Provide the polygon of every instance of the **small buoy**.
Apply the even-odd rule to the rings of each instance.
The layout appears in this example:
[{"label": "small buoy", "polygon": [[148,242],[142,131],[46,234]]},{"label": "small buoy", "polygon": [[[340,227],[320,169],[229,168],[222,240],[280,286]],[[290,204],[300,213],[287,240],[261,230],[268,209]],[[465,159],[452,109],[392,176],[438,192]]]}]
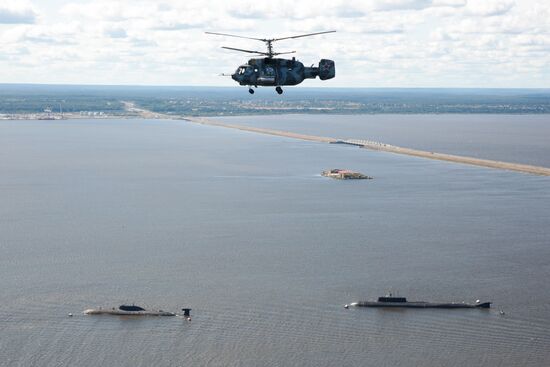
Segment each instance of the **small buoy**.
[{"label": "small buoy", "polygon": [[187,321],[191,321],[191,317],[187,317],[186,319]]},{"label": "small buoy", "polygon": [[74,315],[71,313],[69,313],[68,316],[71,317]]},{"label": "small buoy", "polygon": [[348,309],[349,307],[348,303],[347,305],[346,303],[344,306],[345,309]]},{"label": "small buoy", "polygon": [[503,310],[499,310],[499,314],[501,315],[505,315],[505,312]]}]

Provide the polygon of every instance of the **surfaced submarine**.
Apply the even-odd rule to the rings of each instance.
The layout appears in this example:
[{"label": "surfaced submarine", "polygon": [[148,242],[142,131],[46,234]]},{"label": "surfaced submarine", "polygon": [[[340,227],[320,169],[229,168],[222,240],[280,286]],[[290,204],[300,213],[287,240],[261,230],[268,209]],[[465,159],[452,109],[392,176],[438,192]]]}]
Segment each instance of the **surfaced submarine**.
[{"label": "surfaced submarine", "polygon": [[404,297],[394,297],[391,294],[383,297],[379,297],[377,301],[363,301],[352,303],[349,306],[364,307],[378,307],[393,308],[397,307],[408,308],[440,308],[447,309],[470,308],[476,308],[487,309],[491,307],[491,302],[481,302],[478,300],[474,303],[456,302],[444,303],[440,303],[420,301],[409,301]]},{"label": "surfaced submarine", "polygon": [[104,308],[100,307],[95,309],[87,309],[83,311],[84,314],[89,315],[105,315],[128,316],[182,316],[186,318],[190,319],[190,308],[182,308],[183,315],[181,315],[171,312],[160,310],[147,310],[139,306],[133,305],[121,305],[117,308],[113,307],[111,308]]}]

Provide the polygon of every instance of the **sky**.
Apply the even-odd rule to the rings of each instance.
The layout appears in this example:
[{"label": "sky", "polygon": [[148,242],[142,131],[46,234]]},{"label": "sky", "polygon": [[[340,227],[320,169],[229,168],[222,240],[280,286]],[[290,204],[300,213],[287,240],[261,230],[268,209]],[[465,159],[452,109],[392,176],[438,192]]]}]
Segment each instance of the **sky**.
[{"label": "sky", "polygon": [[275,0],[271,1],[241,0],[236,1],[178,0],[143,1],[134,0],[0,0],[0,83],[105,84],[109,85],[232,86],[235,82],[219,73],[231,73],[251,55],[219,48],[225,46],[264,51],[265,45],[258,41],[209,35],[205,31],[219,32],[261,38],[275,38],[331,30],[335,33],[274,43],[275,51],[297,51],[296,57],[306,65],[317,64],[322,57],[336,61],[336,78],[328,81],[306,80],[302,85],[312,87],[465,87],[488,88],[550,88],[550,0]]}]

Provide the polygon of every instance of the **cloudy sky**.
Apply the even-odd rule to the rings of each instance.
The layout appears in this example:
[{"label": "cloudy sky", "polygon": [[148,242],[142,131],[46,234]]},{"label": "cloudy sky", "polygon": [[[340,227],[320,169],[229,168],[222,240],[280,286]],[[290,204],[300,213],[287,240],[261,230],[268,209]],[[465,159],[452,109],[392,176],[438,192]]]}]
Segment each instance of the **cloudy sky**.
[{"label": "cloudy sky", "polygon": [[296,57],[308,66],[324,58],[336,60],[337,78],[325,82],[307,80],[305,86],[403,87],[550,87],[550,0],[275,0],[271,1],[241,0],[236,1],[178,0],[143,1],[137,0],[0,0],[0,83],[42,83],[160,85],[233,85],[234,81],[216,74],[231,72],[247,59],[248,55],[221,49],[223,45],[263,51],[263,44],[257,41],[205,35],[204,31],[223,32],[255,37],[277,37],[335,29],[337,33],[275,43],[277,51],[298,51]]}]

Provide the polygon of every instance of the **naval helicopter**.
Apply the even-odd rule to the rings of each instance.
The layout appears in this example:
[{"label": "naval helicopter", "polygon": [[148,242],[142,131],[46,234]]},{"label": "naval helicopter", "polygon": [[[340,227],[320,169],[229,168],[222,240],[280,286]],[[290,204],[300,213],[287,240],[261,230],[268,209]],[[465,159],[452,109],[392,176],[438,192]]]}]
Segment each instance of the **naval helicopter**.
[{"label": "naval helicopter", "polygon": [[336,32],[333,30],[299,35],[287,37],[266,39],[267,38],[257,38],[214,32],[205,32],[206,34],[232,37],[256,40],[264,42],[267,47],[267,52],[248,50],[224,46],[221,48],[236,51],[255,54],[255,56],[265,56],[261,58],[252,58],[245,64],[239,66],[235,72],[229,76],[234,80],[244,86],[249,86],[249,93],[254,94],[252,87],[265,86],[274,86],[277,93],[282,95],[283,91],[282,86],[299,84],[305,79],[315,79],[318,75],[320,80],[327,80],[335,77],[335,65],[334,61],[326,59],[321,59],[317,67],[313,65],[310,67],[306,67],[293,56],[292,59],[274,58],[279,55],[296,53],[296,51],[284,52],[275,52],[273,49],[273,42]]}]

